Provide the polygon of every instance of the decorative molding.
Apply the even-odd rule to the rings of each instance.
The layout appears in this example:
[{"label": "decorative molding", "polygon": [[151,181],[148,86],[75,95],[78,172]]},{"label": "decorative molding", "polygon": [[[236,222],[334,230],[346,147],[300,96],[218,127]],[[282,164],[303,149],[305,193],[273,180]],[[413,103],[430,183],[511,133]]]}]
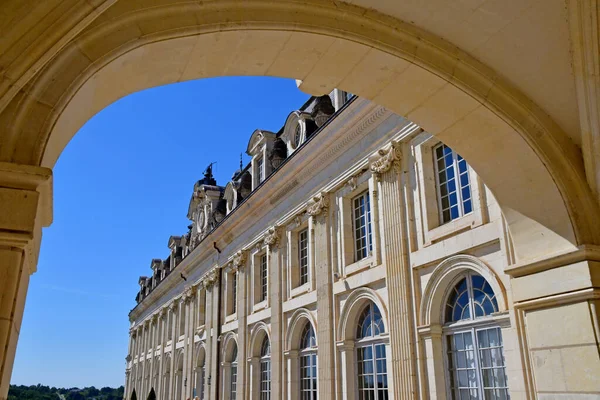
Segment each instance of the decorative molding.
[{"label": "decorative molding", "polygon": [[307,209],[307,213],[311,216],[316,216],[320,215],[323,211],[328,209],[329,205],[329,198],[327,193],[323,192],[316,195],[310,200]]},{"label": "decorative molding", "polygon": [[401,146],[396,142],[391,142],[389,148],[384,149],[380,149],[376,154],[380,157],[371,163],[370,168],[376,178],[376,180],[380,180],[380,175],[388,171],[393,167],[396,172],[400,172],[401,168]]},{"label": "decorative molding", "polygon": [[270,197],[270,204],[272,205],[278,202],[284,197],[288,195],[289,192],[299,185],[299,181],[297,179],[293,179],[292,181],[287,184],[280,190],[276,193]]},{"label": "decorative molding", "polygon": [[270,247],[275,247],[277,246],[279,242],[280,234],[279,227],[275,226],[271,226],[273,227],[270,227],[265,235],[264,242]]}]

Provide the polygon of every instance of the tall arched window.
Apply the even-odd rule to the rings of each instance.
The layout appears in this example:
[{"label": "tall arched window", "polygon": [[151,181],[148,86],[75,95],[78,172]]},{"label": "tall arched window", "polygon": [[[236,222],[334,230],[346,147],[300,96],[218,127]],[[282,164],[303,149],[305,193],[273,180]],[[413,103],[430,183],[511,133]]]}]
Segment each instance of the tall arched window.
[{"label": "tall arched window", "polygon": [[236,400],[237,384],[237,377],[238,353],[237,344],[234,344],[234,348],[232,353],[230,369],[231,369],[230,382],[230,393],[229,400]]},{"label": "tall arched window", "polygon": [[265,334],[261,347],[260,356],[260,400],[270,400],[271,388],[271,362],[270,343],[268,338]]},{"label": "tall arched window", "polygon": [[488,282],[480,275],[469,272],[458,281],[448,294],[446,303],[444,331],[445,335],[449,381],[449,389],[453,399],[509,399],[508,387],[503,348],[501,330],[489,316],[498,310],[498,305],[495,294]]},{"label": "tall arched window", "polygon": [[300,366],[300,400],[317,400],[317,355],[316,340],[314,331],[310,322],[307,322],[301,335],[299,356]]},{"label": "tall arched window", "polygon": [[357,360],[358,382],[359,400],[382,399],[388,399],[388,383],[387,372],[386,345],[380,336],[385,333],[385,329],[380,311],[374,303],[370,302],[364,309],[360,315],[358,322],[356,333],[357,345]]}]

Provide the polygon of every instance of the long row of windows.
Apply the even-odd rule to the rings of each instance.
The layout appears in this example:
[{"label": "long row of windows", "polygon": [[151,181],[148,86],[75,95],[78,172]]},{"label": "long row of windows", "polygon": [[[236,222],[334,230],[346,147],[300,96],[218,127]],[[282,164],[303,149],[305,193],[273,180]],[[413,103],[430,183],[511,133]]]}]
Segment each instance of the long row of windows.
[{"label": "long row of windows", "polygon": [[[495,294],[490,285],[483,277],[471,271],[463,275],[447,294],[443,329],[446,355],[446,368],[449,393],[452,399],[509,399],[508,380],[505,364],[501,329],[489,317],[499,309]],[[356,389],[360,400],[388,399],[388,356],[387,351],[388,339],[380,310],[373,302],[369,302],[362,310],[357,320],[355,334]],[[317,346],[313,325],[307,321],[303,328],[298,345],[299,394],[300,400],[314,400],[318,399]],[[261,400],[271,400],[271,355],[269,338],[265,335],[260,349],[260,380],[259,387]],[[235,399],[237,388],[237,346],[231,356],[231,383],[229,389],[229,399]]]},{"label": "long row of windows", "polygon": [[[437,195],[441,222],[445,223],[470,213],[473,209],[469,176],[469,168],[465,160],[447,146],[442,144],[434,148],[434,155],[436,170]],[[351,199],[354,262],[360,261],[372,255],[373,251],[373,237],[372,214],[370,192],[366,190]],[[309,236],[307,228],[297,233],[297,260],[298,272],[294,286],[301,286],[309,282]],[[266,301],[268,294],[268,273],[267,256],[263,254],[259,258],[258,269],[255,287],[256,294],[254,298],[256,302]],[[236,309],[236,294],[233,292],[233,305],[227,309],[233,314]],[[237,281],[234,275],[232,287],[234,291],[237,290]]]}]

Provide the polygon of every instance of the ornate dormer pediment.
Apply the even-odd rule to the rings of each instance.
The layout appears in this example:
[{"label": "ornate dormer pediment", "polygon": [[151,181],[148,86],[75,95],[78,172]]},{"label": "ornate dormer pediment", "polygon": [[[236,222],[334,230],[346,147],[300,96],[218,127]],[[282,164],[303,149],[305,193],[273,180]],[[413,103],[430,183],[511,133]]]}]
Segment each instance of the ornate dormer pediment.
[{"label": "ornate dormer pediment", "polygon": [[276,138],[276,134],[272,132],[258,129],[254,131],[249,140],[246,152],[249,156],[254,157],[257,153],[262,147],[262,145],[266,142],[270,143]]}]

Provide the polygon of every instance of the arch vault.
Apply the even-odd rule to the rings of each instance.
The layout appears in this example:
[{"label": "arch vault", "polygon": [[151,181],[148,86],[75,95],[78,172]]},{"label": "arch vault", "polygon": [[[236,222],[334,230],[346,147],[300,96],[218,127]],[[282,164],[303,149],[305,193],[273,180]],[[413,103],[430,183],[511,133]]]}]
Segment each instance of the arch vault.
[{"label": "arch vault", "polygon": [[300,89],[315,96],[326,93],[337,87],[369,99],[413,121],[458,151],[471,164],[495,195],[502,208],[515,258],[510,272],[514,277],[513,297],[524,304],[531,299],[584,289],[592,291],[585,301],[599,297],[591,271],[586,284],[573,288],[557,287],[529,296],[529,279],[573,264],[598,260],[599,243],[596,158],[598,142],[598,78],[587,71],[598,66],[597,40],[598,26],[583,16],[599,12],[597,1],[527,0],[506,8],[501,1],[492,0],[454,5],[440,0],[395,2],[356,0],[349,4],[323,0],[241,1],[109,0],[101,1],[54,0],[42,2],[10,0],[1,6],[0,37],[0,246],[1,305],[0,326],[1,383],[0,398],[6,396],[29,276],[35,269],[42,227],[52,223],[51,169],[69,140],[90,117],[121,97],[146,88],[193,79],[237,75],[265,75],[298,79]]}]

